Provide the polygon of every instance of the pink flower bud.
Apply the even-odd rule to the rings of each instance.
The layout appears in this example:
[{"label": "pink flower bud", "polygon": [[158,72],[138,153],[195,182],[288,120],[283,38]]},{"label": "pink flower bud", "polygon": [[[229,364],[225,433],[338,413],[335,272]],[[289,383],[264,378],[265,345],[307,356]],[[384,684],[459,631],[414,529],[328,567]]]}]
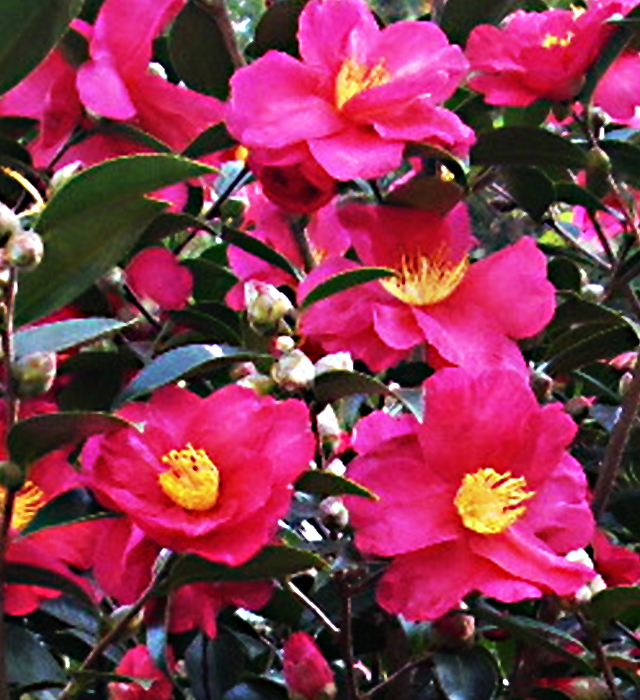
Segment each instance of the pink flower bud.
[{"label": "pink flower bud", "polygon": [[139,645],[127,652],[116,669],[117,674],[147,681],[149,683],[146,687],[139,683],[114,682],[109,684],[109,700],[168,700],[172,692],[172,686],[170,681],[156,666],[147,647],[143,645]]},{"label": "pink flower bud", "polygon": [[330,700],[336,696],[336,688],[332,671],[315,642],[307,633],[298,632],[291,635],[284,644],[283,655],[283,666],[285,681],[290,697],[294,700]]}]

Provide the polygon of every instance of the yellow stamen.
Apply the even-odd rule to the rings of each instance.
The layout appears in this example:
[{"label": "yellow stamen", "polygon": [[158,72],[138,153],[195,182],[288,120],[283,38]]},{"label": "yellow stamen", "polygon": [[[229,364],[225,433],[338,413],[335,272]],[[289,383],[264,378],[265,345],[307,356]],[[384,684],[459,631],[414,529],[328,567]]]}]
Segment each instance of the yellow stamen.
[{"label": "yellow stamen", "polygon": [[[11,524],[11,528],[18,531],[22,530],[28,525],[45,502],[45,496],[43,492],[37,485],[28,480],[17,493],[14,503]],[[0,489],[0,504],[4,504],[6,497],[6,489]]]},{"label": "yellow stamen", "polygon": [[551,34],[547,34],[544,38],[542,42],[542,47],[546,49],[557,46],[564,47],[562,48],[569,46],[575,36],[574,32],[569,31],[563,38],[559,36]]},{"label": "yellow stamen", "polygon": [[402,255],[400,270],[395,277],[382,279],[381,283],[385,289],[399,299],[409,304],[420,306],[436,304],[451,295],[463,279],[468,266],[468,261],[466,257],[458,263],[453,263],[447,260],[443,248],[428,257],[418,254],[411,256]]},{"label": "yellow stamen", "polygon": [[196,450],[189,442],[184,450],[172,450],[162,457],[161,461],[169,465],[169,469],[159,475],[158,480],[163,491],[173,502],[187,510],[196,511],[205,511],[210,509],[216,504],[219,493],[219,473],[204,449]]},{"label": "yellow stamen", "polygon": [[487,466],[472,474],[466,474],[454,499],[454,503],[465,527],[481,534],[494,534],[501,533],[515,523],[526,512],[526,507],[518,505],[533,497],[536,493],[524,490],[527,485],[524,477],[512,478],[511,472],[499,473]]},{"label": "yellow stamen", "polygon": [[343,105],[356,95],[365,90],[386,84],[390,81],[392,76],[385,66],[383,60],[369,69],[366,65],[358,64],[354,58],[348,58],[342,65],[340,70],[336,78],[335,89],[335,99],[337,108],[341,109]]}]

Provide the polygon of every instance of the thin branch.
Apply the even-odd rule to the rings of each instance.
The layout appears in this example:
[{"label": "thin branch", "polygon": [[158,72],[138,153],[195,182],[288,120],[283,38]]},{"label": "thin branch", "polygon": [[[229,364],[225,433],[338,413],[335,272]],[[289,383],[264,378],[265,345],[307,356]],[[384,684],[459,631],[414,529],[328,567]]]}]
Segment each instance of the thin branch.
[{"label": "thin branch", "polygon": [[360,696],[360,700],[371,700],[373,696],[382,690],[402,676],[428,661],[430,659],[430,655],[417,660],[409,662],[393,673],[368,692]]},{"label": "thin branch", "polygon": [[354,670],[354,663],[352,630],[351,589],[343,571],[336,574],[336,581],[340,590],[341,602],[341,641],[342,656],[345,666],[346,696],[348,700],[358,700],[359,697]]},{"label": "thin branch", "polygon": [[340,635],[340,630],[316,604],[311,600],[301,591],[290,580],[286,580],[283,585],[293,596],[297,599],[321,622],[335,635]]}]

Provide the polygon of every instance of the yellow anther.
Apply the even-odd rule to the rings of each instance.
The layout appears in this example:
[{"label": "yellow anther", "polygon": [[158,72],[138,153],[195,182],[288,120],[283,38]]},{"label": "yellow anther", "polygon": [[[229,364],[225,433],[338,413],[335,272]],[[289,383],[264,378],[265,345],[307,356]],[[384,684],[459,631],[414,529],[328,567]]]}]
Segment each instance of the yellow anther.
[{"label": "yellow anther", "polygon": [[[33,482],[27,481],[17,493],[15,498],[11,523],[11,528],[15,530],[21,531],[28,525],[45,502],[45,496],[43,491]],[[3,488],[0,492],[0,504],[4,504],[6,497],[6,490]]]},{"label": "yellow anther", "polygon": [[526,507],[519,504],[535,496],[535,492],[526,491],[526,481],[524,477],[512,478],[511,472],[499,473],[487,466],[472,474],[466,474],[454,499],[454,503],[465,527],[481,534],[495,534],[503,532],[516,522],[526,512]]},{"label": "yellow anther", "polygon": [[385,66],[383,61],[370,68],[365,65],[359,64],[352,58],[348,58],[342,65],[335,82],[335,99],[337,108],[341,109],[343,105],[356,95],[365,90],[386,84],[390,81],[392,76]]},{"label": "yellow anther", "polygon": [[173,502],[187,510],[198,511],[205,511],[211,509],[217,502],[219,491],[219,474],[217,469],[210,459],[205,450],[196,450],[189,442],[184,450],[172,450],[162,457],[162,462],[169,465],[169,469],[159,475],[158,480],[163,491]]},{"label": "yellow anther", "polygon": [[546,49],[557,46],[566,47],[570,45],[573,40],[575,36],[574,32],[569,31],[564,37],[559,36],[551,34],[547,34],[544,38],[542,42],[542,47]]}]

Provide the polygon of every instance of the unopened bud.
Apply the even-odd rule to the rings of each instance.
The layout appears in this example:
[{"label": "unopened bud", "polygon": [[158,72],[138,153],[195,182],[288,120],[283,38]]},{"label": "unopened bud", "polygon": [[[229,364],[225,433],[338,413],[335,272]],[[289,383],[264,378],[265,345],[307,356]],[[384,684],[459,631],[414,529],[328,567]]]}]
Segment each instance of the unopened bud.
[{"label": "unopened bud", "polygon": [[47,188],[47,197],[50,197],[65,184],[83,168],[83,164],[82,161],[75,161],[68,164],[54,173]]},{"label": "unopened bud", "polygon": [[608,156],[604,150],[597,146],[590,149],[586,157],[586,188],[598,197],[603,197],[608,191],[610,186],[609,181],[611,173],[611,162]]},{"label": "unopened bud", "polygon": [[343,530],[349,524],[349,513],[341,498],[337,497],[327,497],[320,503],[319,508],[323,524],[333,530]]},{"label": "unopened bud", "polygon": [[55,352],[37,352],[18,359],[13,363],[11,369],[17,395],[21,397],[32,397],[45,393],[51,389],[56,378],[57,362]]},{"label": "unopened bud", "polygon": [[315,377],[315,370],[312,362],[300,349],[295,349],[281,356],[271,369],[271,375],[273,379],[280,387],[291,391],[308,387],[313,381]]},{"label": "unopened bud", "polygon": [[353,360],[349,352],[338,352],[327,355],[323,357],[315,363],[315,371],[317,376],[325,372],[341,370],[353,371]]},{"label": "unopened bud", "polygon": [[323,444],[327,444],[332,445],[340,441],[342,432],[335,412],[331,406],[327,405],[317,416],[317,423],[318,433]]},{"label": "unopened bud", "polygon": [[581,292],[582,298],[589,302],[598,303],[602,302],[606,294],[606,291],[603,285],[592,283],[583,286]]},{"label": "unopened bud", "polygon": [[10,491],[18,491],[24,485],[25,479],[25,472],[20,466],[13,462],[7,460],[0,462],[0,486],[1,486]]},{"label": "unopened bud", "polygon": [[460,651],[473,645],[475,634],[475,620],[473,616],[462,612],[468,609],[464,603],[460,603],[458,607],[437,619],[433,623],[433,640],[436,647],[443,650]]},{"label": "unopened bud", "polygon": [[16,267],[22,270],[31,270],[38,266],[42,259],[44,252],[43,242],[40,236],[34,231],[28,231],[22,230],[10,237],[3,251],[3,262],[9,266]]},{"label": "unopened bud", "polygon": [[[130,613],[132,609],[133,605],[125,605],[117,608],[111,613],[105,621],[105,632],[110,631],[120,624]],[[137,633],[143,622],[144,616],[144,609],[140,609],[136,614],[126,625],[123,631],[127,636],[131,636]]]},{"label": "unopened bud", "polygon": [[564,405],[564,409],[574,420],[579,421],[587,417],[590,409],[594,402],[594,400],[590,398],[582,396],[576,396],[568,400]]},{"label": "unopened bud", "polygon": [[530,385],[536,397],[540,402],[550,398],[553,385],[553,380],[550,376],[543,372],[538,370],[533,370],[530,372],[529,381]]},{"label": "unopened bud", "polygon": [[596,573],[593,562],[584,549],[579,549],[569,552],[564,558],[570,562],[579,563],[593,570],[593,578],[579,589],[571,600],[564,600],[565,607],[572,609],[572,603],[576,603],[580,604],[589,602],[595,594],[605,589],[606,585],[604,581],[600,575]]},{"label": "unopened bud", "polygon": [[269,376],[256,372],[243,377],[237,381],[237,385],[253,389],[258,395],[266,395],[270,394],[274,387],[274,380]]},{"label": "unopened bud", "polygon": [[632,382],[634,376],[632,372],[625,372],[622,376],[619,381],[619,392],[621,396],[624,396],[628,390],[630,385]]},{"label": "unopened bud", "polygon": [[1,203],[0,204],[0,245],[9,238],[23,232],[23,228],[20,219],[12,209]]},{"label": "unopened bud", "polygon": [[285,353],[289,352],[295,348],[295,342],[293,338],[289,336],[280,336],[275,339],[273,346],[275,353]]},{"label": "unopened bud", "polygon": [[293,310],[293,306],[287,296],[278,290],[275,286],[251,279],[244,287],[246,308],[249,322],[258,326],[273,326],[286,316],[289,312]]},{"label": "unopened bud", "polygon": [[314,640],[306,632],[298,632],[291,635],[286,641],[283,648],[283,672],[289,696],[292,700],[332,700],[335,696],[337,691],[333,673]]},{"label": "unopened bud", "polygon": [[257,373],[257,370],[255,366],[252,362],[244,362],[233,365],[229,373],[232,380],[239,380]]}]

